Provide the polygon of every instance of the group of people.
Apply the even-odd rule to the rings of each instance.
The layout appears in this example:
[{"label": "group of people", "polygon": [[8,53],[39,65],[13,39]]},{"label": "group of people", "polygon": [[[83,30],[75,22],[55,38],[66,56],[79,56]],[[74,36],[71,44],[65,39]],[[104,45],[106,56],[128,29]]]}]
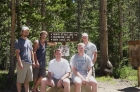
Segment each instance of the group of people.
[{"label": "group of people", "polygon": [[[23,26],[21,30],[21,38],[18,39],[15,44],[15,50],[17,61],[17,81],[16,83],[18,92],[21,92],[21,85],[24,84],[25,92],[29,92],[29,82],[32,81],[34,82],[34,86],[32,90],[32,92],[46,92],[46,86],[57,87],[62,87],[64,88],[64,92],[70,92],[70,77],[75,85],[75,92],[81,92],[81,86],[84,85],[91,86],[91,92],[97,92],[97,82],[95,78],[95,75],[94,64],[96,60],[97,56],[97,50],[96,45],[88,41],[88,34],[83,32],[82,37],[83,43],[78,43],[77,48],[77,53],[71,57],[70,62],[70,64],[67,59],[62,58],[62,54],[61,49],[57,48],[54,52],[54,56],[56,57],[49,62],[48,70],[48,74],[46,74],[46,48],[49,44],[50,47],[58,44],[55,42],[50,42],[46,41],[46,40],[48,33],[45,31],[41,31],[40,34],[40,39],[36,40],[33,45],[33,49],[32,47],[32,43],[28,38],[29,33],[29,29],[27,26]],[[39,88],[39,84],[40,86],[40,91]]]}]

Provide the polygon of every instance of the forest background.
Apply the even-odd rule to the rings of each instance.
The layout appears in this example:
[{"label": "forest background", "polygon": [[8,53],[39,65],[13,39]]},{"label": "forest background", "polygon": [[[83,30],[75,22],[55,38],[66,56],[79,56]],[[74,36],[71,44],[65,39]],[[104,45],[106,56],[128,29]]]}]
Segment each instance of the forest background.
[{"label": "forest background", "polygon": [[[0,58],[0,70],[7,70],[7,74],[8,74],[6,78],[7,82],[5,83],[12,83],[15,73],[16,62],[14,50],[14,46],[15,40],[17,40],[20,36],[21,27],[24,25],[29,26],[30,32],[29,38],[32,42],[39,38],[39,34],[42,30],[46,30],[48,32],[77,32],[80,34],[78,42],[81,42],[81,33],[85,32],[89,34],[90,41],[96,44],[98,51],[98,56],[95,67],[97,71],[97,75],[105,76],[106,74],[104,70],[107,68],[107,62],[110,61],[113,66],[113,72],[111,75],[118,78],[121,76],[120,73],[122,68],[130,66],[129,61],[128,45],[128,41],[133,40],[138,40],[140,37],[140,0],[0,0]],[[62,44],[61,42],[58,42],[58,45],[54,47],[47,47],[47,64],[53,57],[53,50]],[[72,55],[76,53],[76,49],[77,43],[71,42],[66,43],[70,48],[70,56],[65,58],[69,60]]]}]

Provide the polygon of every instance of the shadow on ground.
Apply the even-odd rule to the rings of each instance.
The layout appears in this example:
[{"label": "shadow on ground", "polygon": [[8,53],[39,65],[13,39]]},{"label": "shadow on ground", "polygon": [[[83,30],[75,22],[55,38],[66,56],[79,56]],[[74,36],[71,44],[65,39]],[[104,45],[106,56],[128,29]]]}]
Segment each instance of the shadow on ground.
[{"label": "shadow on ground", "polygon": [[140,92],[140,88],[134,87],[126,87],[128,88],[118,89],[118,91],[125,92]]}]

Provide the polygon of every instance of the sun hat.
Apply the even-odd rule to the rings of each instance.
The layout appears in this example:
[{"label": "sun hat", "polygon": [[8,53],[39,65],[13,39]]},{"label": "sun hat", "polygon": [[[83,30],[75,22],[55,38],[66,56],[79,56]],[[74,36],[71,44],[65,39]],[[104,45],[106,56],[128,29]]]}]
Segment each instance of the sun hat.
[{"label": "sun hat", "polygon": [[88,34],[87,33],[83,33],[82,36],[88,36]]},{"label": "sun hat", "polygon": [[29,28],[27,26],[23,26],[22,29],[22,31],[28,30],[29,32]]}]

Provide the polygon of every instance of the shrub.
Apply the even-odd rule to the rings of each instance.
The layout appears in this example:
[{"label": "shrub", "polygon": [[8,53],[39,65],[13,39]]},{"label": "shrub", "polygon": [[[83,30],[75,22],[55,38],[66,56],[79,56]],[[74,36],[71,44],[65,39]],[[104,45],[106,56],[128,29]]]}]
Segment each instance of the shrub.
[{"label": "shrub", "polygon": [[130,76],[137,76],[137,71],[135,70],[130,66],[127,66],[125,65],[119,68],[115,68],[117,69],[114,68],[113,72],[114,71],[113,73],[115,74],[113,74],[115,78],[119,78],[124,79],[129,77]]}]

